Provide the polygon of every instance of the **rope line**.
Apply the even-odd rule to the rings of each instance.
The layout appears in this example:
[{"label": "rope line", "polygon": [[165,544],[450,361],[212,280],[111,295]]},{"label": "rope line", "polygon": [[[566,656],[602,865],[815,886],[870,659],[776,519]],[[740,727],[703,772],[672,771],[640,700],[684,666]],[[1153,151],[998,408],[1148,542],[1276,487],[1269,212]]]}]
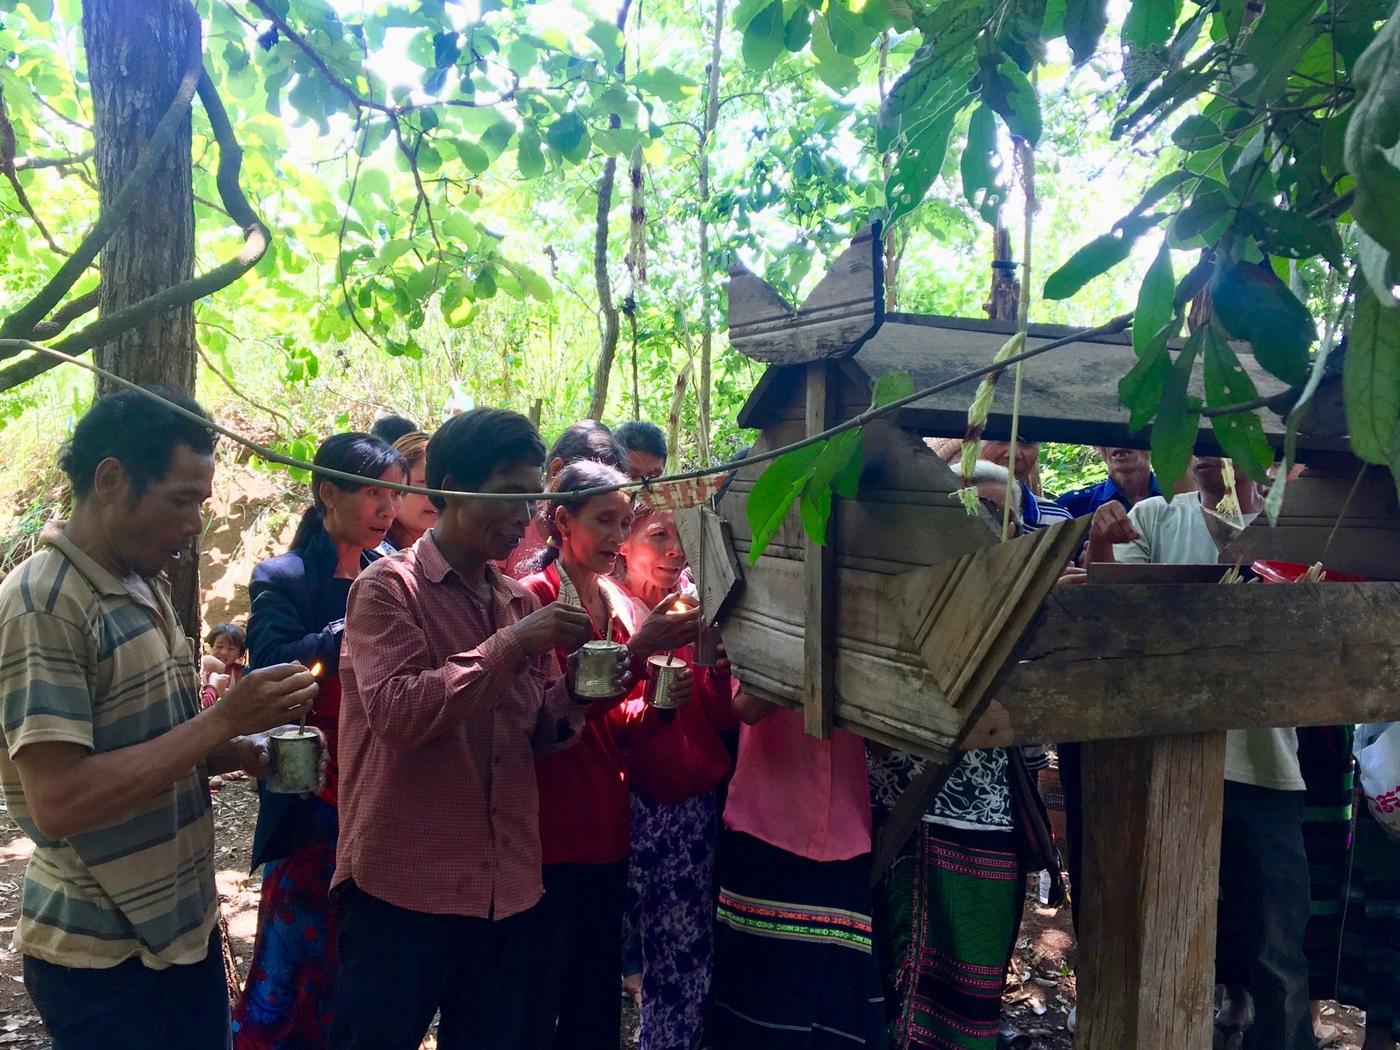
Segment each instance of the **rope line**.
[{"label": "rope line", "polygon": [[[750,455],[740,460],[657,478],[582,489],[571,495],[580,500],[618,491],[648,492],[655,486],[736,471],[744,467],[770,461],[886,416],[915,402],[978,379],[990,373],[1088,338],[1121,332],[1131,324],[1132,314],[1127,312],[1099,326],[1028,349],[999,363],[992,363],[932,385],[882,405],[875,406],[846,421],[782,447]],[[0,339],[0,351],[29,351],[72,364],[141,395],[243,447],[265,461],[313,473],[320,478],[363,486],[374,486],[404,493],[449,499],[479,499],[498,502],[535,501],[553,498],[553,493],[499,493],[436,489],[392,482],[318,466],[267,448],[201,415],[188,410],[143,387],[90,362],[25,339]]]}]

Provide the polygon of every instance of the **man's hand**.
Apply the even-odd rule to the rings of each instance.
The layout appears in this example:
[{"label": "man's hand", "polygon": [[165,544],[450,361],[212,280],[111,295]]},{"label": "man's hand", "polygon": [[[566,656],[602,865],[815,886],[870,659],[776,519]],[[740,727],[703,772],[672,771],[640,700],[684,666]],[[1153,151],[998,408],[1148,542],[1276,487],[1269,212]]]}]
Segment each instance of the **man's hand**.
[{"label": "man's hand", "polygon": [[635,654],[644,658],[658,652],[669,651],[696,640],[700,612],[698,606],[682,600],[678,594],[669,594],[658,603],[632,636],[628,644]]},{"label": "man's hand", "polygon": [[[270,774],[270,746],[268,742],[273,731],[269,731],[238,738],[232,742],[234,767],[258,779],[264,779]],[[320,741],[319,781],[317,790],[323,789],[326,784],[330,766],[329,752],[325,735],[318,727],[308,725],[306,729],[315,732]],[[276,728],[299,728],[294,725]]]},{"label": "man's hand", "polygon": [[230,736],[245,736],[262,732],[298,720],[308,711],[319,693],[319,685],[311,673],[299,664],[281,664],[250,672],[224,694],[223,698],[205,714],[222,720],[230,729]]},{"label": "man's hand", "polygon": [[1083,585],[1087,583],[1087,570],[1070,564],[1065,568],[1056,582],[1056,586],[1070,586]]},{"label": "man's hand", "polygon": [[1091,521],[1090,540],[1096,544],[1123,544],[1133,542],[1142,538],[1121,504],[1114,500],[1103,505],[1096,510]]},{"label": "man's hand", "polygon": [[531,613],[516,623],[513,628],[515,636],[529,655],[534,656],[559,648],[572,652],[592,637],[593,629],[588,613],[581,607],[556,601]]}]

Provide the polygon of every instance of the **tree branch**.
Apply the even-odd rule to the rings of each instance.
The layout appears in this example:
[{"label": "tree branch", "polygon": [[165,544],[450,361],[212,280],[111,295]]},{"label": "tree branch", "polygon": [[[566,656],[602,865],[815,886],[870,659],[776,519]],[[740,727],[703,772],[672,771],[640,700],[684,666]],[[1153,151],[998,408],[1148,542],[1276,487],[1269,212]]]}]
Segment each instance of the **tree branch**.
[{"label": "tree branch", "polygon": [[63,332],[72,321],[98,307],[100,298],[100,288],[95,288],[72,300],[57,310],[51,317],[36,324],[29,337],[36,340],[44,340],[54,338]]},{"label": "tree branch", "polygon": [[[194,23],[190,34],[191,48],[186,69],[170,105],[143,150],[137,163],[116,198],[73,253],[32,299],[0,322],[0,338],[25,336],[55,307],[70,290],[143,195],[161,157],[171,144],[191,104],[202,72],[201,33],[198,16],[190,4],[187,15]],[[14,351],[0,351],[0,360],[14,355]]]},{"label": "tree branch", "polygon": [[15,171],[21,171],[76,166],[85,162],[93,156],[94,150],[90,148],[75,154],[63,157],[20,157],[15,160]]}]

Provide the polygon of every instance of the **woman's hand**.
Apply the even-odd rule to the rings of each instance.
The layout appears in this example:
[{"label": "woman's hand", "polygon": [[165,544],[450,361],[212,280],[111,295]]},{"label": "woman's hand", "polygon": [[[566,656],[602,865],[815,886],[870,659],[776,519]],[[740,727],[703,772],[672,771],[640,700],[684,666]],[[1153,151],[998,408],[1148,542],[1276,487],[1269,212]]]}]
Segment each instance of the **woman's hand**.
[{"label": "woman's hand", "polygon": [[691,702],[694,696],[694,673],[690,664],[686,663],[673,672],[673,676],[668,691],[668,709],[678,709]]},{"label": "woman's hand", "polygon": [[575,690],[580,651],[573,652],[568,656],[566,674],[566,685],[575,702],[584,705],[600,700],[609,700],[618,698],[630,692],[633,682],[631,667],[632,652],[625,645],[619,649],[613,670],[612,679],[612,690],[608,697],[580,696]]},{"label": "woman's hand", "polygon": [[632,636],[628,643],[633,652],[643,658],[660,652],[673,650],[694,640],[697,633],[699,617],[699,607],[679,600],[680,596],[674,593],[665,597],[658,603]]}]

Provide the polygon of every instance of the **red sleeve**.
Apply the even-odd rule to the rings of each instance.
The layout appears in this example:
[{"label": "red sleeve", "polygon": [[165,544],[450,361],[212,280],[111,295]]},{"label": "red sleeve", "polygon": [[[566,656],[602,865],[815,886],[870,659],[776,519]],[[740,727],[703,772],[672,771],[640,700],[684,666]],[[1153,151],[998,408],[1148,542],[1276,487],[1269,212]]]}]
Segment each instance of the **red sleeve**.
[{"label": "red sleeve", "polygon": [[708,722],[718,732],[725,732],[737,729],[740,723],[733,706],[736,680],[731,674],[719,674],[712,668],[696,668],[701,672],[698,677],[699,698]]}]

